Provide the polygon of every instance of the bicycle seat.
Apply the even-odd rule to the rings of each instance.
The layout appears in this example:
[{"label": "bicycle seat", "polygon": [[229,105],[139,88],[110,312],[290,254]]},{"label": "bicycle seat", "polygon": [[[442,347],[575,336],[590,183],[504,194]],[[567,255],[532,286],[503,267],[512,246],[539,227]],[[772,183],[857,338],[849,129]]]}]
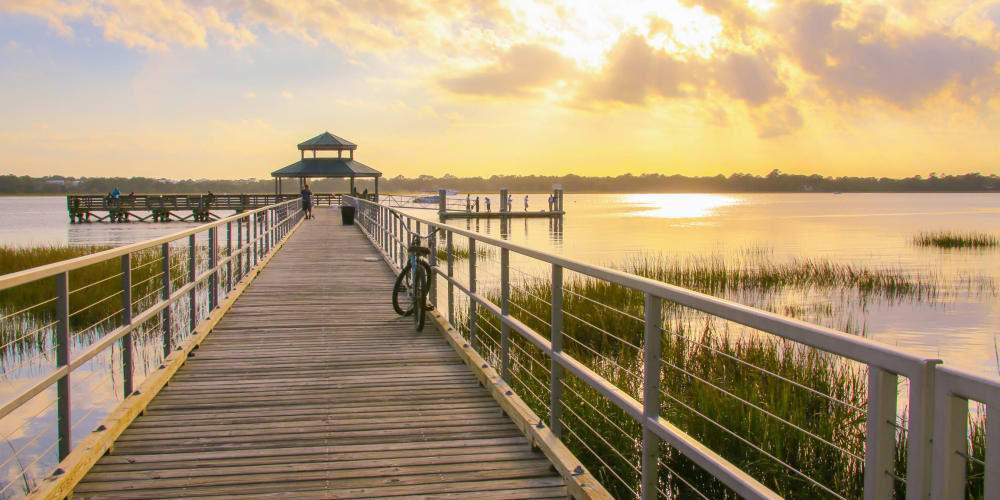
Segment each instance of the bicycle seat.
[{"label": "bicycle seat", "polygon": [[426,256],[430,255],[430,249],[426,247],[416,246],[412,245],[408,247],[408,252],[415,254],[419,256]]}]

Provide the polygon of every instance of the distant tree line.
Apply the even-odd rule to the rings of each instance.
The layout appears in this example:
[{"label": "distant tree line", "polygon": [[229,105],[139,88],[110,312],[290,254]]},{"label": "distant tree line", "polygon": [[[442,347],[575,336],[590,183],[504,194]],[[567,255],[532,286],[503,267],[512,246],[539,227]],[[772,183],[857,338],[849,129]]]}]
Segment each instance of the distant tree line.
[{"label": "distant tree line", "polygon": [[[965,192],[1000,191],[1000,176],[971,173],[960,175],[939,175],[932,173],[926,177],[918,175],[906,178],[829,176],[789,174],[774,170],[765,176],[737,173],[727,177],[722,175],[697,177],[677,175],[649,174],[638,175],[626,174],[613,177],[588,177],[575,175],[555,176],[538,176],[496,175],[489,177],[457,177],[449,174],[439,177],[424,175],[413,178],[398,176],[380,180],[380,192],[413,192],[445,188],[467,192],[492,192],[502,187],[521,192],[548,192],[557,184],[569,192],[936,192]],[[2,175],[0,179],[0,194],[105,194],[117,187],[124,194],[131,193],[265,193],[274,191],[273,179],[217,180],[173,180],[138,177],[72,177],[54,176],[38,177]],[[310,181],[313,192],[347,192],[349,181],[341,179],[315,179]],[[357,190],[374,190],[370,179],[357,179]],[[299,186],[294,180],[284,180],[283,192],[296,192]]]}]

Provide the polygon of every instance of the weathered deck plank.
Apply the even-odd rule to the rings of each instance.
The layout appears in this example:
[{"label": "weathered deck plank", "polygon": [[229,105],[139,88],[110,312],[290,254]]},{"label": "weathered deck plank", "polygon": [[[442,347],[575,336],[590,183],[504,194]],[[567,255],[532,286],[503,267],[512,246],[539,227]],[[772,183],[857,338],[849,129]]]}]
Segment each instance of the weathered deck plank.
[{"label": "weathered deck plank", "polygon": [[116,442],[112,453],[102,458],[74,490],[74,498],[259,497],[328,498],[419,497],[464,498],[566,498],[564,481],[522,435],[443,338],[431,328],[416,334],[410,319],[397,316],[389,303],[393,276],[357,228],[341,226],[330,211],[320,210],[318,217],[296,232],[149,407]]}]

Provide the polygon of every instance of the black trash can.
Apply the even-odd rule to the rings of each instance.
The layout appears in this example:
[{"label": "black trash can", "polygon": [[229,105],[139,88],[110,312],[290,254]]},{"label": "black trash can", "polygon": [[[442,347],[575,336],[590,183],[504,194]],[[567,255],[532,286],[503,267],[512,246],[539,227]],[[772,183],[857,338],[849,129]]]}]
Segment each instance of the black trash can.
[{"label": "black trash can", "polygon": [[355,210],[354,206],[345,205],[340,207],[340,210],[342,218],[342,225],[354,225]]}]

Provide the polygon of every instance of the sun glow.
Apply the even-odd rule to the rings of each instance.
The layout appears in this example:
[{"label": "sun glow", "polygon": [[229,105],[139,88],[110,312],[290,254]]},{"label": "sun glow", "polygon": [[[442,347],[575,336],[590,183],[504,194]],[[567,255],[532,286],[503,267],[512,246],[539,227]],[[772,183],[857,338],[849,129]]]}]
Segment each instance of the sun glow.
[{"label": "sun glow", "polygon": [[623,202],[637,210],[630,214],[635,216],[674,219],[702,218],[711,215],[719,209],[744,203],[738,198],[724,195],[708,194],[637,194],[624,196]]},{"label": "sun glow", "polygon": [[565,56],[573,59],[582,67],[590,71],[598,70],[604,63],[606,54],[624,33],[637,33],[647,38],[653,47],[675,53],[692,54],[707,58],[713,53],[722,32],[722,23],[718,18],[705,12],[700,6],[687,7],[674,0],[629,1],[601,0],[582,2],[558,1],[539,3],[529,0],[510,0],[510,7],[526,28],[522,42],[539,41],[549,43]]}]

